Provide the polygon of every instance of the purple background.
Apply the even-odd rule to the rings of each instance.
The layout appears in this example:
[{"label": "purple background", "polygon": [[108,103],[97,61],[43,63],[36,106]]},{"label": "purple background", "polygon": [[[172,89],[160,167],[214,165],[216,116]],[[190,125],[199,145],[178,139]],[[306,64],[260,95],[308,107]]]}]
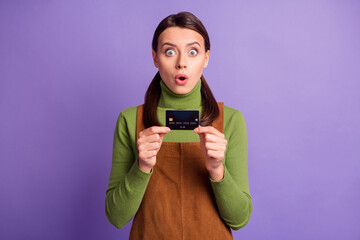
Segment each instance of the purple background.
[{"label": "purple background", "polygon": [[249,179],[254,208],[251,220],[246,227],[234,233],[236,239],[360,239],[360,133],[360,46],[360,1],[208,1],[99,1],[74,0],[60,1],[8,1],[0,0],[0,239],[127,239],[131,224],[120,230],[112,226],[105,217],[104,202],[111,163],[113,133],[117,117],[121,110],[142,103],[145,91],[156,71],[151,59],[151,39],[157,24],[167,15],[184,10],[191,11],[201,19],[209,32],[212,46],[209,65],[204,74],[218,100],[238,109],[244,114],[247,124],[249,148]]}]

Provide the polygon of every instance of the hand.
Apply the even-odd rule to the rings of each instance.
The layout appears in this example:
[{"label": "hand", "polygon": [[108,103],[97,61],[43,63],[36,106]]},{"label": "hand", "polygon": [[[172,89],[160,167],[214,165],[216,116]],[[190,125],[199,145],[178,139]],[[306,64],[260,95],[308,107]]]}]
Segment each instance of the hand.
[{"label": "hand", "polygon": [[204,127],[198,126],[200,127],[194,129],[194,133],[195,132],[199,134],[202,151],[205,157],[205,167],[209,172],[212,179],[216,181],[220,181],[224,176],[224,171],[225,169],[222,160],[224,159],[227,143],[224,134],[220,132],[215,128],[211,126]]},{"label": "hand", "polygon": [[164,135],[170,132],[170,128],[166,127],[154,126],[144,130],[139,133],[139,138],[137,141],[138,150],[139,154],[139,166],[142,171],[149,173],[152,167],[156,164],[156,156],[161,147]]}]

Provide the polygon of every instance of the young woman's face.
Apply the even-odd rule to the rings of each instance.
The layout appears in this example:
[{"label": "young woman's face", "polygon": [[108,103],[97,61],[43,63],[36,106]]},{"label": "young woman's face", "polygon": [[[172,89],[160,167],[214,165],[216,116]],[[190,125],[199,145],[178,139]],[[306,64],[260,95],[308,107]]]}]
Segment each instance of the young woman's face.
[{"label": "young woman's face", "polygon": [[205,52],[204,39],[198,32],[187,28],[171,27],[164,30],[160,35],[158,39],[158,47],[156,53],[154,50],[152,53],[155,66],[159,69],[160,76],[169,89],[178,94],[186,94],[192,90],[200,79],[203,69],[207,67],[209,56],[209,51]]}]

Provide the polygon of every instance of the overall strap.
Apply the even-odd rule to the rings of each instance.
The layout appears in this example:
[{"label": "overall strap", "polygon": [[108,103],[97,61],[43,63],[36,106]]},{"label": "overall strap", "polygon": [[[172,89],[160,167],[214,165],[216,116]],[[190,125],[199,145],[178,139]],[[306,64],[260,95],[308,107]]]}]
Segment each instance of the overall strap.
[{"label": "overall strap", "polygon": [[143,105],[139,105],[137,108],[137,115],[136,132],[136,141],[139,137],[139,133],[143,130],[145,129],[143,121]]},{"label": "overall strap", "polygon": [[224,103],[222,102],[218,102],[219,112],[219,116],[213,121],[212,126],[216,128],[218,131],[223,132],[224,115]]}]

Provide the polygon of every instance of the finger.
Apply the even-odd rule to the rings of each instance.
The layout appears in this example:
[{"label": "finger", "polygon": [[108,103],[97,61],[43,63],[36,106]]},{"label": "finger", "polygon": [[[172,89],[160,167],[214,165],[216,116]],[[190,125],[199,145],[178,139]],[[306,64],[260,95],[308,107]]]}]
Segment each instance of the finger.
[{"label": "finger", "polygon": [[158,142],[155,142],[151,143],[146,143],[139,145],[139,146],[138,150],[141,151],[157,150],[160,148],[160,143]]},{"label": "finger", "polygon": [[207,142],[211,142],[223,144],[227,144],[227,143],[226,139],[210,133],[204,134],[205,136],[205,141]]},{"label": "finger", "polygon": [[153,150],[149,150],[151,151],[145,151],[139,152],[139,159],[140,159],[144,160],[149,159],[157,155],[157,151]]},{"label": "finger", "polygon": [[138,145],[145,143],[154,142],[160,142],[161,140],[160,134],[151,134],[153,135],[144,136],[146,135],[139,137],[138,141]]},{"label": "finger", "polygon": [[158,134],[162,133],[165,134],[171,131],[171,129],[167,127],[159,126],[154,126],[149,128],[148,128],[140,132],[139,136],[146,136],[154,134]]},{"label": "finger", "polygon": [[221,151],[225,151],[226,149],[226,145],[212,142],[206,142],[205,144],[205,148],[208,150]]},{"label": "finger", "polygon": [[224,153],[225,152],[221,151],[207,150],[207,153],[208,157],[212,158],[218,161],[220,161],[224,159]]},{"label": "finger", "polygon": [[215,128],[211,126],[208,126],[204,127],[200,126],[196,128],[195,127],[194,132],[199,133],[210,133],[215,135],[219,137],[225,138],[224,134],[219,131]]}]

